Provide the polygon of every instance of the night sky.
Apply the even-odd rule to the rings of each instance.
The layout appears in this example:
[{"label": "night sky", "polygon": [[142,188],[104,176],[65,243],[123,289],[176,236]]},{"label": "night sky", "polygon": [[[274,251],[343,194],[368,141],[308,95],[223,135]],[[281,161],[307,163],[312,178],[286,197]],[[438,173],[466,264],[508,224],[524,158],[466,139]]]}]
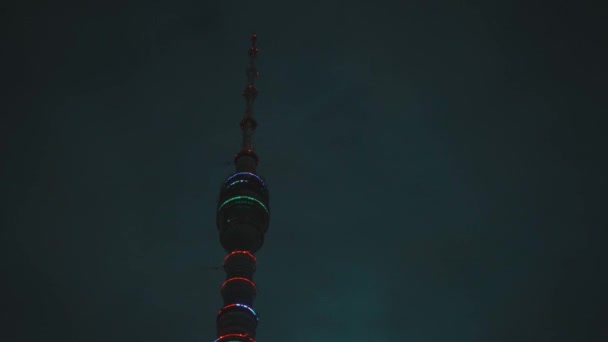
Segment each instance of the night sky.
[{"label": "night sky", "polygon": [[3,5],[0,14],[3,89],[0,126],[1,232],[1,340],[59,342],[130,341],[213,341],[224,271],[217,269],[224,257],[214,220],[220,182],[233,170],[232,157],[239,149],[249,34],[257,32],[259,45],[255,147],[261,159],[258,172],[269,181],[272,217],[255,278],[259,291],[255,306],[261,317],[257,337],[259,342],[418,341],[491,342],[608,341],[606,162],[607,90],[607,12],[594,5],[574,2],[498,1],[293,2],[291,1],[91,1],[67,2],[19,1]]}]

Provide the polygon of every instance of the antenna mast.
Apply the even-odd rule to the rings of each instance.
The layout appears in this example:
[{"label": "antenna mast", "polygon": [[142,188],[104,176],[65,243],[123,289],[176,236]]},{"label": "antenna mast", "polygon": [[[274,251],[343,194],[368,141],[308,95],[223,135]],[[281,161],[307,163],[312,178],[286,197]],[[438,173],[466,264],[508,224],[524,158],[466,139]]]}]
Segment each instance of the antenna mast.
[{"label": "antenna mast", "polygon": [[256,172],[256,168],[258,163],[258,156],[254,153],[252,144],[253,136],[257,123],[253,116],[253,104],[257,95],[257,90],[254,85],[255,79],[259,74],[255,66],[255,59],[258,53],[258,49],[256,46],[257,37],[255,33],[251,37],[251,46],[248,51],[249,57],[249,64],[245,71],[248,78],[248,84],[242,93],[246,101],[246,107],[243,119],[241,120],[240,125],[242,132],[242,147],[240,152],[236,154],[234,160],[237,172]]},{"label": "antenna mast", "polygon": [[249,57],[249,64],[246,70],[246,74],[248,78],[248,84],[242,94],[245,98],[246,102],[246,107],[244,117],[241,122],[240,125],[243,134],[242,151],[253,151],[252,142],[253,133],[258,124],[253,117],[253,104],[257,95],[257,90],[254,85],[255,79],[258,75],[258,72],[255,66],[255,58],[257,57],[258,51],[256,44],[257,37],[255,33],[251,37],[251,46],[248,51]]}]

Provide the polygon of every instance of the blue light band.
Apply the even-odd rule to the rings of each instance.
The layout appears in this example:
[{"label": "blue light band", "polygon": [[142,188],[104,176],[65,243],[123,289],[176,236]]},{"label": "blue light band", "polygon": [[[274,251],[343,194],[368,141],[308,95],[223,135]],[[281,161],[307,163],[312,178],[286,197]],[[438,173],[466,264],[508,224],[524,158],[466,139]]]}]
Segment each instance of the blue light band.
[{"label": "blue light band", "polygon": [[239,172],[237,173],[236,173],[227,178],[224,183],[228,183],[230,180],[239,175],[249,175],[255,177],[265,188],[266,186],[263,180],[257,175],[253,173],[249,172]]},{"label": "blue light band", "polygon": [[227,185],[226,188],[227,189],[231,187],[236,184],[241,183],[247,183],[247,180],[237,180]]}]

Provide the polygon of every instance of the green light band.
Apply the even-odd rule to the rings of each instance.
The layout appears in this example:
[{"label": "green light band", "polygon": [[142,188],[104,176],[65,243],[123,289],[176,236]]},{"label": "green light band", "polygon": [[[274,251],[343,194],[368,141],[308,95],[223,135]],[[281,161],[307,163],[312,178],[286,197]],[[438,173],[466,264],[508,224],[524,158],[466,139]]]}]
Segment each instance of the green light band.
[{"label": "green light band", "polygon": [[260,201],[252,197],[248,196],[235,196],[223,202],[218,209],[218,211],[222,209],[225,205],[231,202],[238,200],[246,200],[253,201],[260,205],[268,214],[269,212],[269,211],[267,207]]}]

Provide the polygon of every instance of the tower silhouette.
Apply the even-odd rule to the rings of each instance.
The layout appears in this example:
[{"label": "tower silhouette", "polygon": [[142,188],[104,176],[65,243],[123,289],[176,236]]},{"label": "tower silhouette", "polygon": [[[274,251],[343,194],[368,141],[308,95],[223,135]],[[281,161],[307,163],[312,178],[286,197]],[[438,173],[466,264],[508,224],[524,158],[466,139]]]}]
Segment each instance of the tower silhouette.
[{"label": "tower silhouette", "polygon": [[224,303],[217,316],[217,342],[254,342],[258,321],[258,314],[252,309],[257,290],[253,278],[256,268],[256,258],[254,254],[262,247],[265,233],[268,229],[270,214],[268,189],[264,180],[256,174],[258,159],[252,147],[253,136],[257,123],[253,116],[253,106],[257,93],[254,83],[258,73],[254,63],[258,53],[256,45],[257,37],[255,33],[251,36],[251,46],[249,50],[249,64],[246,70],[248,83],[242,94],[247,102],[244,116],[240,123],[242,134],[242,148],[234,157],[236,172],[228,176],[221,185],[216,220],[222,246],[228,253],[223,262],[223,267],[226,273],[226,279],[221,286],[221,293]]}]

